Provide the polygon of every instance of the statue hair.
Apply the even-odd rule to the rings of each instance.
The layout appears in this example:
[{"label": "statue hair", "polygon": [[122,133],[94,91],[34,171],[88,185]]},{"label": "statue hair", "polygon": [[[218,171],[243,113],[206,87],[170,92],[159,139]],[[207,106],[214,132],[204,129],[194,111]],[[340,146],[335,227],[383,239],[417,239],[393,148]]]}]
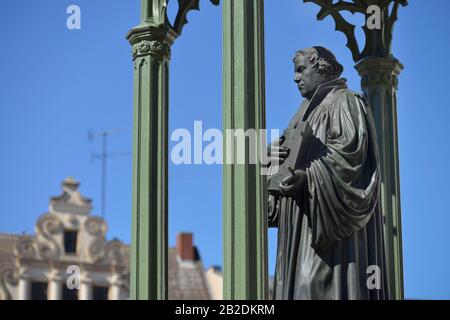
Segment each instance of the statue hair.
[{"label": "statue hair", "polygon": [[342,73],[344,69],[343,67],[337,60],[333,53],[329,50],[323,47],[319,46],[315,46],[313,47],[304,49],[296,52],[293,61],[295,62],[298,57],[302,56],[308,58],[310,62],[319,73],[325,76],[332,78],[338,78]]}]

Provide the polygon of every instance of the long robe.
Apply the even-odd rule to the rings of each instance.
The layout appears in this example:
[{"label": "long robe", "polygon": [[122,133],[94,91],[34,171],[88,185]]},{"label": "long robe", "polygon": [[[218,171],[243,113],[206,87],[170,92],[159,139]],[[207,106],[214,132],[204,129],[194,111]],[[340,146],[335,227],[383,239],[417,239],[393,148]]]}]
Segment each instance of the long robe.
[{"label": "long robe", "polygon": [[[307,176],[307,182],[304,188],[292,197],[269,195],[269,226],[278,228],[278,238],[276,268],[273,293],[273,298],[285,300],[298,299],[389,299],[383,240],[382,216],[379,205],[380,179],[380,167],[376,133],[372,113],[362,96],[347,89],[344,79],[336,79],[320,86],[310,100],[305,100],[291,121],[288,128],[294,128],[302,121],[308,122],[313,132],[313,138],[308,147],[308,160],[304,166]],[[368,280],[372,284],[376,283],[375,278],[368,279],[374,273],[380,271],[378,287],[368,286]]]}]

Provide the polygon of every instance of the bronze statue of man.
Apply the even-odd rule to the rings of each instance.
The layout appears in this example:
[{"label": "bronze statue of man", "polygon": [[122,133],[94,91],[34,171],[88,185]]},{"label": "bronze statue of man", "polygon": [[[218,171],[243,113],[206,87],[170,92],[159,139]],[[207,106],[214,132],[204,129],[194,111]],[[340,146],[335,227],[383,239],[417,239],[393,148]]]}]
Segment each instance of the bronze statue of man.
[{"label": "bronze statue of man", "polygon": [[[311,126],[312,138],[303,140],[307,147],[301,148],[303,163],[295,168],[288,168],[292,172],[278,183],[280,192],[269,191],[269,226],[278,228],[278,238],[276,268],[274,283],[274,299],[389,299],[383,242],[382,218],[379,204],[380,182],[380,164],[375,127],[372,113],[365,100],[361,95],[348,90],[345,79],[339,77],[344,69],[328,49],[318,46],[298,51],[294,56],[295,82],[305,99],[291,121],[285,133],[270,149],[271,163],[282,163],[300,155],[291,152],[290,145],[285,145],[285,141],[296,141],[285,136],[304,126]],[[268,176],[269,184],[273,177]]]}]

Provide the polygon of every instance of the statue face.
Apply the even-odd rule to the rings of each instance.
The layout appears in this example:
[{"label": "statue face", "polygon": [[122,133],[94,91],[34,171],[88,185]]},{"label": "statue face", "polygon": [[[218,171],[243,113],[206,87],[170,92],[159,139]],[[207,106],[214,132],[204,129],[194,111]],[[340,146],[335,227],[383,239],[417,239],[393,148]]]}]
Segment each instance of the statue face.
[{"label": "statue face", "polygon": [[295,76],[294,81],[296,82],[300,92],[303,97],[307,99],[311,99],[315,91],[319,85],[327,81],[328,80],[315,69],[307,57],[300,56],[295,59],[294,65],[295,69]]}]

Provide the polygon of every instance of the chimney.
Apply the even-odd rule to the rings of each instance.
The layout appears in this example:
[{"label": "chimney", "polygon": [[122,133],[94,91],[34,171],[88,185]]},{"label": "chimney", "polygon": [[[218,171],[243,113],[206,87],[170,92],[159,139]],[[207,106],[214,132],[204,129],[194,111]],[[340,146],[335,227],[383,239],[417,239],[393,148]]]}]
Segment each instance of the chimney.
[{"label": "chimney", "polygon": [[183,261],[187,260],[189,261],[193,261],[194,259],[193,235],[192,233],[180,233],[177,235],[176,244],[177,254],[179,258]]}]

